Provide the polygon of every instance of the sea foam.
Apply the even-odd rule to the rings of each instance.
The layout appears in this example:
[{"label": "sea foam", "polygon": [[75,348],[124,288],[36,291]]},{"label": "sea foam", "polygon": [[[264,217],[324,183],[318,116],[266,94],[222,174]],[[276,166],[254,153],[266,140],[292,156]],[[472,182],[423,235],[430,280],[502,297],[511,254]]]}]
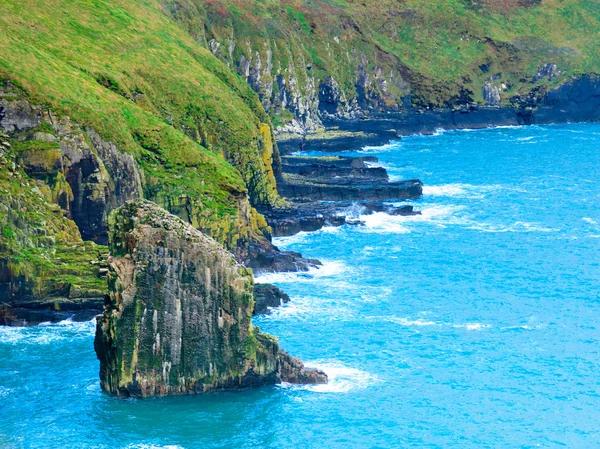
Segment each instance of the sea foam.
[{"label": "sea foam", "polygon": [[260,274],[255,277],[255,282],[260,283],[288,283],[302,281],[310,282],[312,280],[338,275],[349,270],[348,266],[339,261],[322,261],[323,265],[318,267],[311,267],[308,271],[294,272],[288,272],[266,273]]},{"label": "sea foam", "polygon": [[328,383],[320,385],[295,385],[287,383],[283,383],[280,387],[295,390],[305,390],[320,393],[347,393],[353,390],[365,389],[376,383],[381,381],[378,377],[365,371],[359,369],[346,366],[337,360],[328,361],[318,360],[320,361],[305,362],[305,365],[310,368],[316,368],[325,372],[328,376]]}]

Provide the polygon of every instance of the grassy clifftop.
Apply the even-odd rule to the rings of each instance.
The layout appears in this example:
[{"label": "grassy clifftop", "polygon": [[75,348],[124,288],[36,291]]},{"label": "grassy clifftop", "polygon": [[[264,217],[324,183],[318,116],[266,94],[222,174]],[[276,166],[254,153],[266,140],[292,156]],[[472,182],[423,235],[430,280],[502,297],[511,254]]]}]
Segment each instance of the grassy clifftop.
[{"label": "grassy clifftop", "polygon": [[[49,105],[56,112],[67,115],[79,123],[91,127],[122,150],[135,155],[146,176],[148,189],[183,187],[222,202],[224,191],[242,191],[250,185],[250,196],[255,203],[274,203],[278,201],[270,159],[273,149],[269,121],[250,88],[160,12],[159,1],[91,1],[55,0],[44,2],[32,0],[7,0],[0,5],[0,47],[3,56],[0,62],[0,75],[17,83],[29,93],[33,101]],[[239,169],[237,173],[224,159]]]},{"label": "grassy clifftop", "polygon": [[[409,106],[422,107],[444,106],[475,101],[484,104],[489,101],[484,92],[485,83],[500,90],[500,103],[507,103],[512,96],[527,93],[536,87],[557,85],[573,75],[600,72],[600,3],[594,0],[361,0],[260,0],[238,1],[167,0],[167,9],[196,39],[248,80],[260,94],[268,110],[278,119],[289,119],[291,111],[297,118],[310,121],[319,108],[327,108],[332,99],[337,103],[330,112],[352,113],[358,105],[363,109],[398,109]],[[546,63],[557,67],[539,71]]]},{"label": "grassy clifftop", "polygon": [[8,134],[2,139],[13,147],[0,158],[0,290],[5,298],[43,299],[47,297],[77,298],[101,295],[105,284],[96,262],[107,249],[82,240],[80,220],[94,232],[108,210],[138,192],[193,224],[233,250],[255,239],[261,239],[269,231],[264,220],[251,206],[280,204],[274,181],[279,161],[270,121],[253,89],[164,14],[159,0],[49,0],[8,0],[0,2],[0,130]]}]

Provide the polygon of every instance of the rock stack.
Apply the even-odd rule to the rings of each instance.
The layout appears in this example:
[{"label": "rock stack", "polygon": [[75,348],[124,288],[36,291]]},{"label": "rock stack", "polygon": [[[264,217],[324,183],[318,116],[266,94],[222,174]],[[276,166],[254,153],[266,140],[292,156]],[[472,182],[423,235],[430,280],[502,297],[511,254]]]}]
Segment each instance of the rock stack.
[{"label": "rock stack", "polygon": [[109,219],[110,256],[109,261],[109,290],[103,315],[98,317],[95,347],[100,363],[101,386],[106,392],[123,397],[142,397],[197,393],[285,382],[296,383],[327,383],[327,377],[323,372],[305,368],[301,361],[290,356],[280,349],[276,338],[261,333],[252,326],[253,294],[253,279],[251,271],[236,262],[233,256],[214,240],[151,202],[136,199],[111,212]]}]

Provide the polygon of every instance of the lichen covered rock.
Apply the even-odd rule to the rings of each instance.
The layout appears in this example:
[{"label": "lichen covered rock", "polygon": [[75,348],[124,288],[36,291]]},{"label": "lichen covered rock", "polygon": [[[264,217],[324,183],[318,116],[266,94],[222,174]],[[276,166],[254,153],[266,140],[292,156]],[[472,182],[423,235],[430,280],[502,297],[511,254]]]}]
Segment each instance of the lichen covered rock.
[{"label": "lichen covered rock", "polygon": [[323,372],[306,369],[303,364],[279,349],[277,339],[260,333],[252,326],[251,317],[253,306],[253,279],[251,271],[236,262],[234,258],[222,245],[151,202],[136,200],[126,204],[111,213],[109,220],[110,258],[109,289],[104,314],[98,318],[95,348],[101,364],[100,375],[103,390],[122,397],[144,397],[177,394],[188,394],[277,383],[284,381],[296,383],[324,383],[328,379]]}]

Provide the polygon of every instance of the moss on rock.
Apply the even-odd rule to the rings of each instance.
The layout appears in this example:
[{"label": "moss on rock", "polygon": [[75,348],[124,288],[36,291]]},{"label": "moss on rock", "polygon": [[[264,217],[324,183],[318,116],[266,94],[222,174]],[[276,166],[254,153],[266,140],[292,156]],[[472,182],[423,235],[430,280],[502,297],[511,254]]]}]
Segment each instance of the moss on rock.
[{"label": "moss on rock", "polygon": [[153,203],[139,200],[127,203],[111,213],[109,220],[110,252],[109,296],[104,314],[98,321],[95,346],[101,364],[100,373],[102,389],[114,395],[142,397],[194,393],[277,383],[284,380],[300,383],[320,383],[328,380],[323,373],[305,369],[301,363],[280,350],[276,339],[262,334],[252,326],[251,317],[254,305],[252,271],[236,263],[232,254],[217,242]]}]

